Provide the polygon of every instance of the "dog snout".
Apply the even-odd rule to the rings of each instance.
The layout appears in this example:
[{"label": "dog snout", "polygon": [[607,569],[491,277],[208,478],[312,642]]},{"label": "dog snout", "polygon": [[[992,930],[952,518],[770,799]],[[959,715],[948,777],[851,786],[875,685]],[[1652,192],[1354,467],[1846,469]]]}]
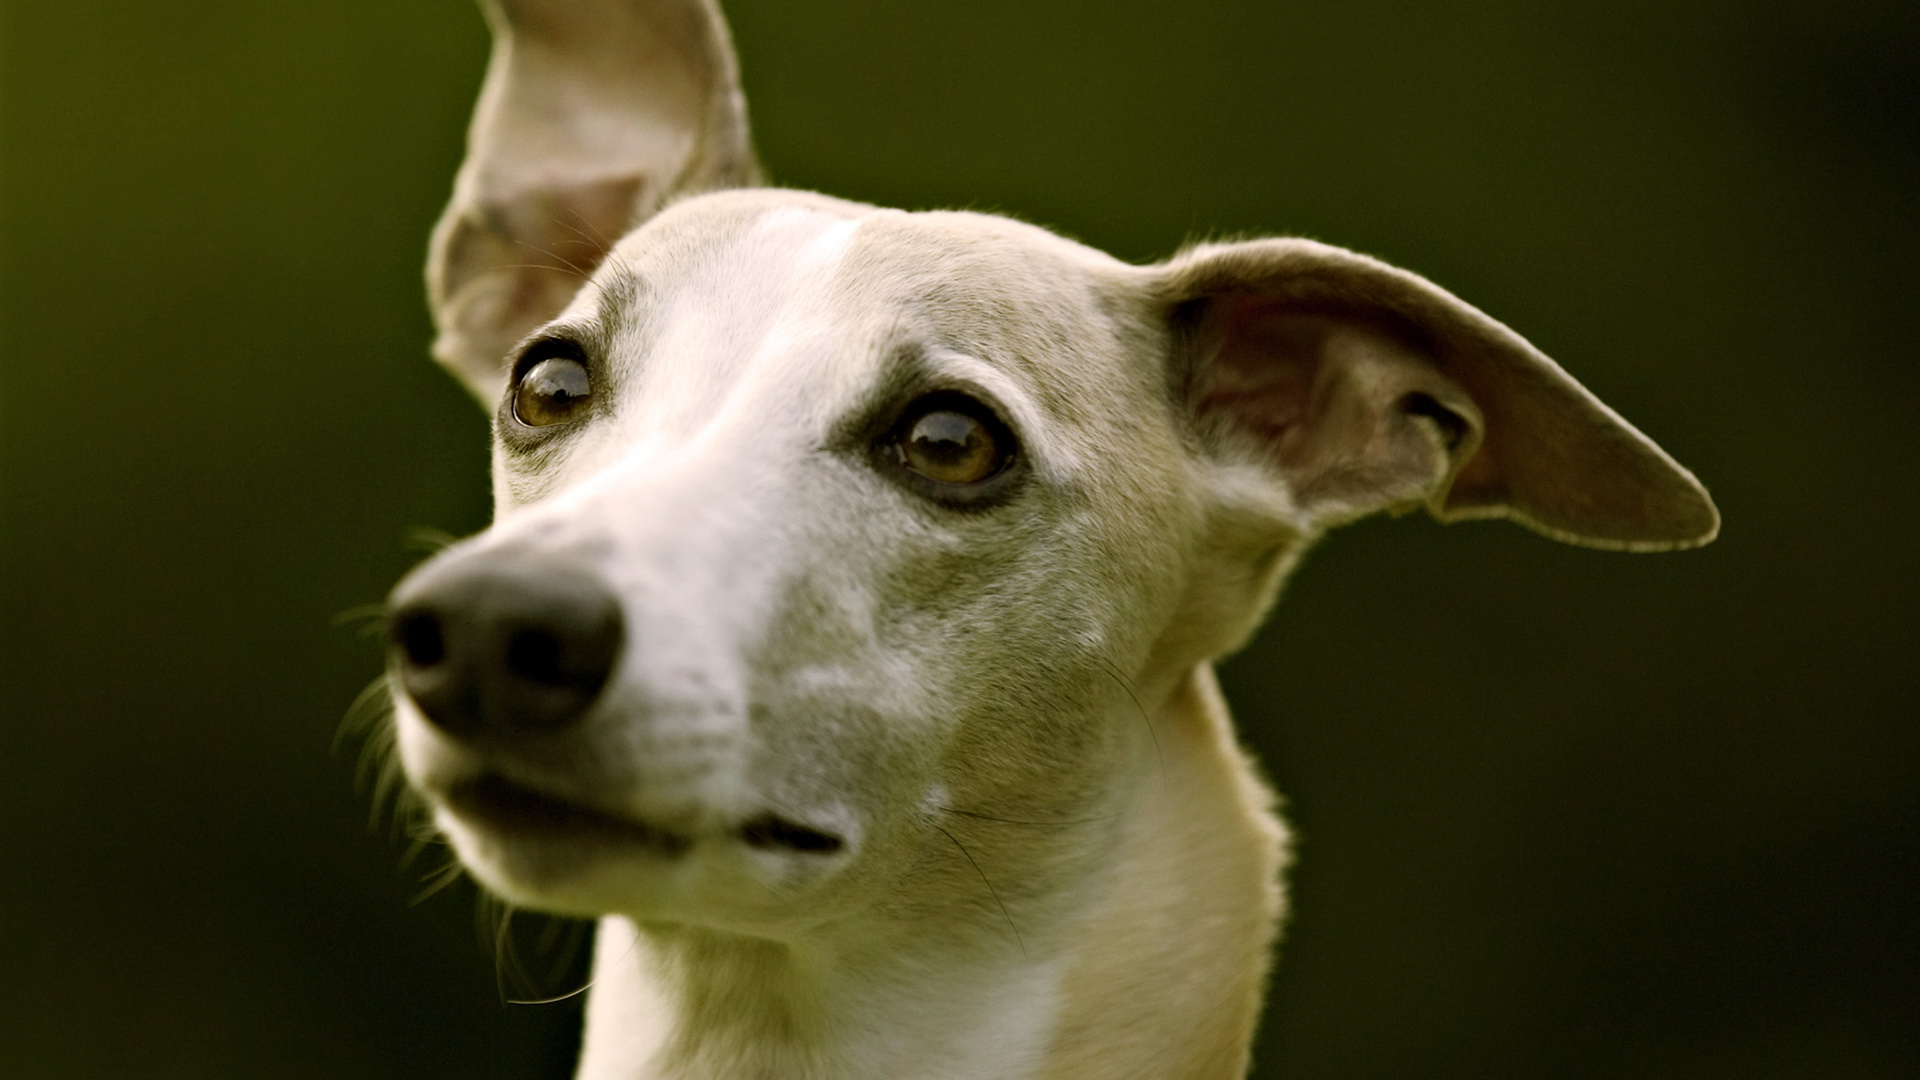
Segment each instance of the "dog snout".
[{"label": "dog snout", "polygon": [[396,589],[389,609],[388,636],[400,685],[431,724],[460,739],[509,738],[561,732],[585,716],[610,678],[626,636],[619,601],[600,580],[571,566],[509,550],[448,554],[415,572]]}]

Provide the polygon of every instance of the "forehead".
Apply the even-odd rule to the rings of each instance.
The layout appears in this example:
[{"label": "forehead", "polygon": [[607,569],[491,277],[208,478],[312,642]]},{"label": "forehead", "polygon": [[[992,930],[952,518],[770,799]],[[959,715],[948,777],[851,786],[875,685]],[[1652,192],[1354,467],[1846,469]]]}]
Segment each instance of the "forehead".
[{"label": "forehead", "polygon": [[1138,271],[1101,253],[1032,226],[997,216],[957,212],[906,213],[797,192],[748,191],[707,196],[677,204],[622,241],[563,321],[590,320],[637,382],[633,392],[714,406],[723,389],[799,377],[851,391],[874,380],[888,362],[908,353],[966,364],[995,380],[1009,380],[1042,411],[1054,413],[1139,375],[1122,354],[1139,318]]},{"label": "forehead", "polygon": [[950,211],[910,213],[803,192],[774,189],[750,189],[713,193],[674,204],[618,243],[608,264],[613,276],[645,282],[690,281],[749,268],[778,276],[781,268],[806,269],[815,282],[821,273],[874,299],[976,302],[998,295],[1026,295],[1045,307],[1079,299],[1089,286],[1116,287],[1135,270],[1110,256],[1037,227],[998,215]]}]

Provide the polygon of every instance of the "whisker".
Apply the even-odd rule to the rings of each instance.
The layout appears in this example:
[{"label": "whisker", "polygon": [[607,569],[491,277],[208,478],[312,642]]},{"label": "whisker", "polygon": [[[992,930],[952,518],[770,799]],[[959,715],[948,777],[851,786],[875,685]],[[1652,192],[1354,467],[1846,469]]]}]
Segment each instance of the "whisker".
[{"label": "whisker", "polygon": [[547,975],[549,983],[558,981],[576,961],[584,945],[591,940],[595,926],[593,921],[561,916],[548,915],[546,926],[536,942],[540,951],[553,959]]},{"label": "whisker", "polygon": [[[536,939],[535,946],[543,955],[558,952],[548,973],[548,983],[560,980],[578,956],[581,945],[594,924],[580,920],[550,915],[545,926]],[[552,1004],[565,1001],[583,994],[593,986],[595,980],[590,976],[577,988],[562,994],[543,998],[507,999],[509,1004],[530,1005]]]},{"label": "whisker", "polygon": [[563,269],[570,271],[584,282],[591,280],[591,273],[577,264],[553,251],[527,241],[516,241],[522,246],[543,255],[561,264],[560,266],[534,264],[524,265],[519,268],[558,270]]},{"label": "whisker", "polygon": [[[590,974],[589,978],[579,987],[564,994],[543,999],[509,1000],[510,1004],[540,1005],[559,1003],[584,994],[594,986],[596,981]],[[613,963],[617,965],[627,959],[637,949],[640,939],[637,930],[630,939],[626,950]],[[562,921],[573,924],[572,929],[577,930],[583,925],[592,927],[591,923],[582,924],[574,920],[556,920],[556,925]],[[551,935],[553,927],[550,925],[549,931],[543,935],[543,940]],[[560,962],[570,962],[572,954],[570,950],[567,957]],[[577,948],[577,941],[573,947]]]},{"label": "whisker", "polygon": [[571,266],[559,266],[548,263],[523,263],[521,264],[502,264],[492,268],[496,270],[521,269],[562,271],[574,276],[580,276],[581,272],[578,268]]},{"label": "whisker", "polygon": [[1136,689],[1131,682],[1108,661],[1101,657],[1094,657],[1110,677],[1116,681],[1131,700],[1150,734],[1158,761],[1161,780],[1165,781],[1165,759],[1157,733],[1151,717],[1140,700]]},{"label": "whisker", "polygon": [[422,878],[427,884],[407,901],[409,906],[416,906],[444,890],[462,877],[464,872],[464,867],[456,858],[449,858],[447,863]]},{"label": "whisker", "polygon": [[402,795],[407,804],[405,810],[410,819],[403,830],[407,836],[408,844],[400,859],[400,866],[402,870],[411,868],[429,848],[446,846],[446,842],[434,824],[426,807],[410,790]]},{"label": "whisker", "polygon": [[331,626],[338,628],[356,626],[364,635],[369,627],[380,628],[386,616],[386,606],[382,601],[350,607],[336,614],[330,622]]},{"label": "whisker", "polygon": [[584,994],[591,989],[595,982],[590,979],[579,987],[566,993],[551,997],[535,999],[521,999],[511,998],[505,999],[507,1004],[522,1005],[543,1005],[559,1003]]},{"label": "whisker", "polygon": [[1046,820],[1026,820],[1005,818],[942,806],[932,807],[940,812],[973,819],[1013,825],[1034,826],[1062,826],[1094,823],[1113,819],[1116,815],[1102,815],[1086,818]]},{"label": "whisker", "polygon": [[390,839],[407,838],[411,843],[401,859],[402,868],[410,866],[423,848],[438,841],[425,803],[406,781],[398,756],[397,737],[393,722],[393,698],[389,673],[383,673],[370,682],[348,708],[333,738],[332,751],[337,754],[353,741],[360,744],[354,771],[356,789],[370,793],[368,827],[376,830],[385,818]]},{"label": "whisker", "polygon": [[[510,987],[528,991],[537,991],[542,980],[536,979],[521,956],[518,937],[513,930],[515,917],[523,913],[516,906],[482,890],[477,898],[475,915],[484,935],[490,930],[495,962],[496,990],[504,1004],[549,1004],[567,1000],[583,993],[592,986],[591,977],[579,988],[557,996],[544,998],[517,998],[510,995]],[[566,941],[545,981],[550,984],[562,977],[578,957],[580,948],[593,923],[559,917],[545,917],[549,920],[533,942],[536,952],[543,954],[552,951],[564,934]]]},{"label": "whisker", "polygon": [[408,808],[402,792],[404,783],[397,757],[396,741],[392,723],[392,702],[389,676],[382,672],[351,703],[335,733],[331,751],[338,754],[349,741],[359,741],[359,751],[354,771],[356,789],[371,792],[368,827],[376,828],[384,815],[390,815],[396,837]]},{"label": "whisker", "polygon": [[387,672],[382,672],[357,694],[345,712],[335,734],[331,750],[337,753],[349,738],[368,738],[378,734],[378,730],[390,716],[391,703],[389,678]]},{"label": "whisker", "polygon": [[603,253],[612,250],[614,242],[604,235],[588,219],[576,214],[572,215],[579,223],[578,225],[563,219],[555,219],[554,223],[573,232],[585,242],[593,245]]},{"label": "whisker", "polygon": [[407,531],[405,546],[410,550],[420,551],[430,554],[435,554],[458,543],[461,538],[443,530],[427,526],[415,526]]},{"label": "whisker", "polygon": [[949,830],[935,823],[927,822],[931,827],[941,832],[959,849],[985,885],[991,897],[1000,909],[1019,947],[1023,957],[1027,955],[1023,941],[1006,906],[972,854]]},{"label": "whisker", "polygon": [[524,970],[520,963],[510,931],[515,908],[510,904],[483,891],[476,908],[476,918],[484,924],[489,919],[496,919],[493,934],[496,986],[497,993],[503,1003],[509,1001],[507,983],[510,975],[518,976],[523,985],[526,981]]}]

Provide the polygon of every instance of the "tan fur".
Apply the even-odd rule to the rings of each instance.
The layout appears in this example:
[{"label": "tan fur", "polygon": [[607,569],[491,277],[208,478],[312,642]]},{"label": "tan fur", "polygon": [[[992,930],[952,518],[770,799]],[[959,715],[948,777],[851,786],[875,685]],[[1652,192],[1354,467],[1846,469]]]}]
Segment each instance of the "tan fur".
[{"label": "tan fur", "polygon": [[1274,813],[1274,798],[1239,747],[1209,664],[1191,669],[1155,719],[1167,765],[1139,794],[1117,862],[1106,871],[1103,893],[1079,931],[1077,958],[1062,987],[1066,1000],[1047,1077],[1236,1077],[1244,1074],[1269,962],[1270,944],[1284,905],[1278,877],[1286,859],[1285,830]]},{"label": "tan fur", "polygon": [[[453,202],[435,235],[431,277],[440,358],[495,410],[495,526],[435,558],[396,593],[477,561],[583,576],[616,599],[625,635],[616,667],[571,726],[533,738],[466,738],[398,696],[398,743],[407,775],[476,879],[516,904],[602,919],[580,1076],[585,1080],[1006,1080],[1227,1079],[1244,1075],[1282,903],[1286,837],[1268,788],[1237,743],[1211,665],[1253,634],[1300,555],[1328,529],[1366,514],[1425,506],[1439,519],[1503,515],[1560,540],[1638,550],[1710,540],[1718,518],[1697,481],[1516,334],[1429,282],[1351,252],[1291,238],[1199,247],[1158,266],[1135,267],[1035,227],[989,214],[898,212],[808,193],[733,187],[756,177],[725,28],[707,0],[497,0],[495,56]],[[889,421],[932,392],[966,395],[993,411],[1019,444],[1006,494],[966,509],[888,471]],[[679,839],[673,850],[570,834],[530,834],[463,812],[452,793],[482,777]],[[511,408],[521,335],[577,353],[593,380],[594,407],[571,424],[535,432]],[[827,852],[771,850],[744,841],[743,824],[772,811],[845,841]],[[577,278],[510,253],[554,240],[557,225],[588,238]]]}]

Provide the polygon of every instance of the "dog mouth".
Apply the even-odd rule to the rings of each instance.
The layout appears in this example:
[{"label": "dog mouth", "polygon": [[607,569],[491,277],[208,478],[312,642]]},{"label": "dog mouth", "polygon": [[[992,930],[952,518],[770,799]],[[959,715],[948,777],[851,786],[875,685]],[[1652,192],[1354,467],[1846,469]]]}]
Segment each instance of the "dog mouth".
[{"label": "dog mouth", "polygon": [[668,856],[682,855],[693,846],[692,837],[585,806],[519,784],[496,773],[488,773],[452,786],[444,800],[455,813],[493,831],[547,839],[572,839],[607,842],[649,849]]},{"label": "dog mouth", "polygon": [[[519,784],[497,773],[488,773],[453,785],[444,800],[456,814],[494,831],[546,839],[567,839],[607,842],[650,850],[669,857],[682,856],[695,845],[695,837],[577,803]],[[730,838],[754,849],[808,855],[834,855],[846,846],[842,838],[769,812],[751,818],[730,832]]]},{"label": "dog mouth", "polygon": [[839,836],[795,823],[770,813],[749,820],[737,832],[740,840],[750,847],[765,850],[783,850],[801,854],[828,855],[841,851],[846,842]]}]

